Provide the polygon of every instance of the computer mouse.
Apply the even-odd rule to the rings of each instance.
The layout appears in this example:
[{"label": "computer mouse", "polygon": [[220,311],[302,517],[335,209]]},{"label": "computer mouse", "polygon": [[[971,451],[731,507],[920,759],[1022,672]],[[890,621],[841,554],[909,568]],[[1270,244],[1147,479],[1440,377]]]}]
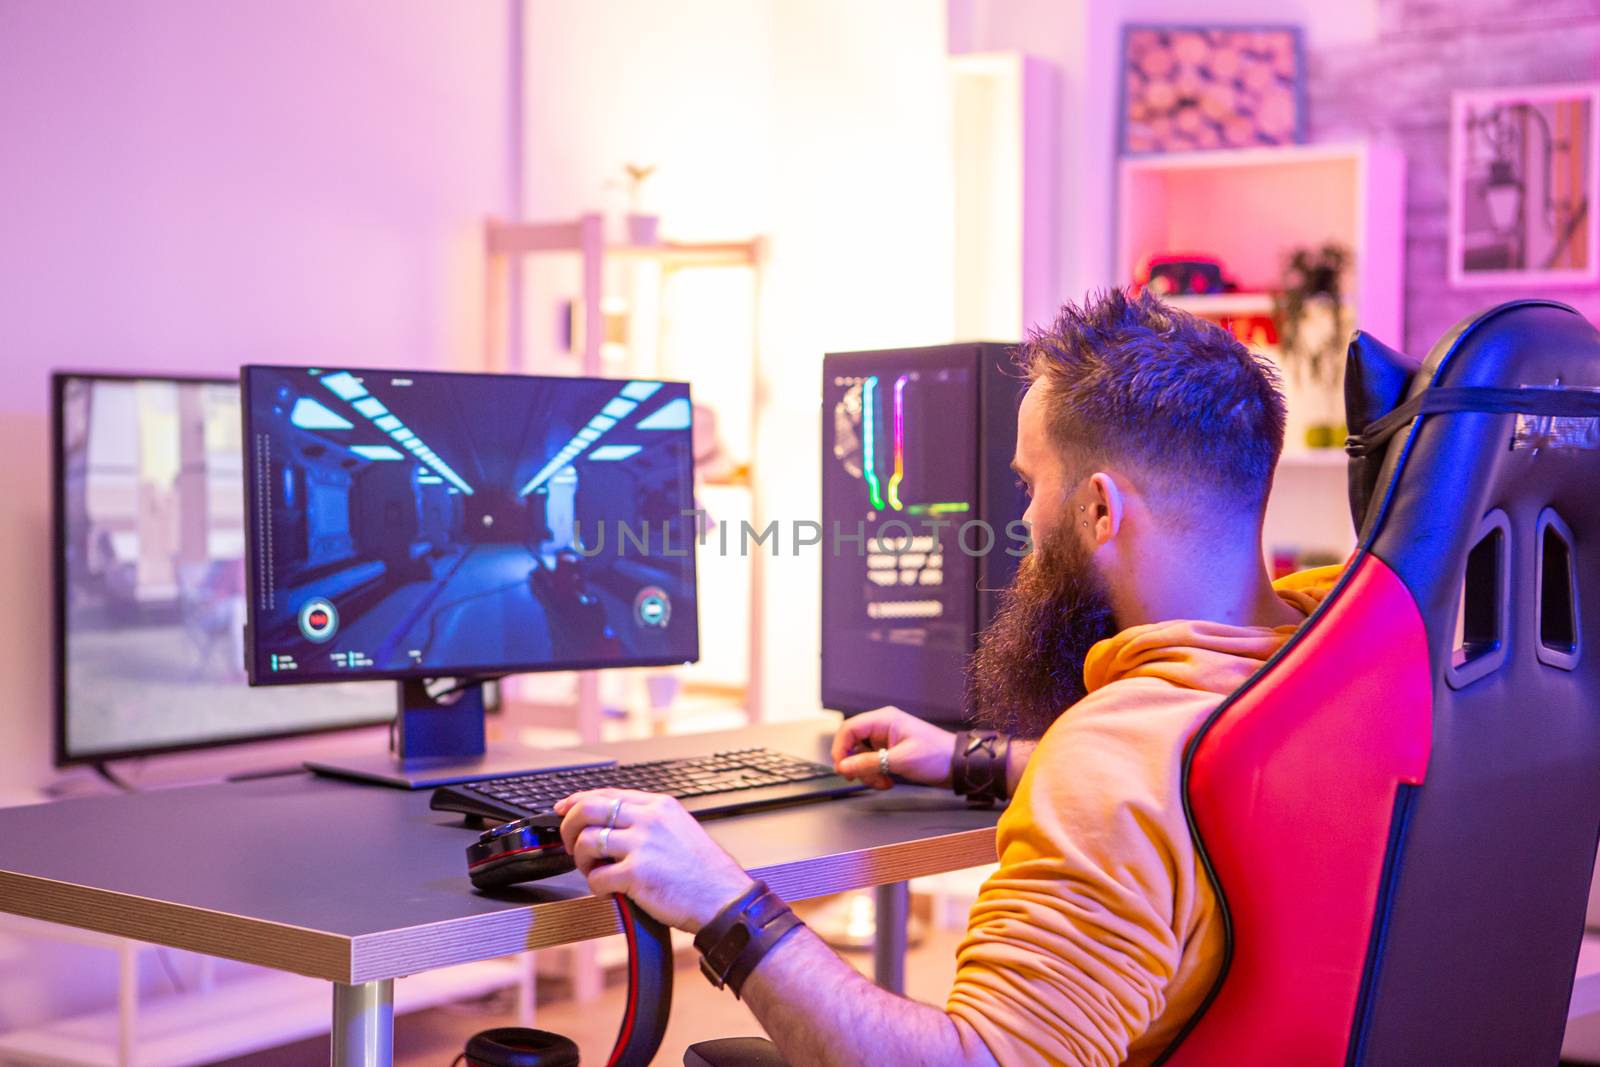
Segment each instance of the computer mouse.
[{"label": "computer mouse", "polygon": [[467,848],[468,874],[474,887],[481,890],[497,889],[556,876],[575,869],[573,858],[566,850],[560,834],[560,819],[552,814],[521,819],[495,826],[482,834],[476,842]]}]

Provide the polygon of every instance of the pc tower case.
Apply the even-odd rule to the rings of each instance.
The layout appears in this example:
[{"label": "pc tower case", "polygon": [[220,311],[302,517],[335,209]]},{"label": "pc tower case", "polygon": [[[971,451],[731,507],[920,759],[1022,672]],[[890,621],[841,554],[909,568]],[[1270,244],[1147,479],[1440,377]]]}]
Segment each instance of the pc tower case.
[{"label": "pc tower case", "polygon": [[1012,471],[1017,409],[1025,384],[1013,361],[1013,344],[965,343],[944,346],[827,354],[823,374],[821,693],[824,706],[851,714],[891,703],[932,721],[953,726],[965,717],[965,665],[1028,545],[1021,519],[1027,503]]}]

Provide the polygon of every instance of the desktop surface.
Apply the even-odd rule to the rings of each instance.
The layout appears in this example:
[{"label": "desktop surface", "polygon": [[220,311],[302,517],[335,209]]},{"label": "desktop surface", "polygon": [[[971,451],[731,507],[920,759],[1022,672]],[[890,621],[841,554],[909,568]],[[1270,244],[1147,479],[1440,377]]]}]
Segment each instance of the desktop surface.
[{"label": "desktop surface", "polygon": [[[457,817],[428,810],[428,795],[305,776],[73,800],[0,811],[0,910],[347,983],[380,979],[603,935],[615,930],[615,908],[591,895],[577,873],[489,895],[473,892],[465,875],[465,849],[478,835]],[[946,790],[900,787],[892,790],[706,822],[710,835],[781,894],[797,899],[993,862],[995,811],[970,810]],[[812,719],[723,733],[684,735],[590,747],[622,760],[694,754],[754,743],[813,759],[821,757],[835,721]]]}]

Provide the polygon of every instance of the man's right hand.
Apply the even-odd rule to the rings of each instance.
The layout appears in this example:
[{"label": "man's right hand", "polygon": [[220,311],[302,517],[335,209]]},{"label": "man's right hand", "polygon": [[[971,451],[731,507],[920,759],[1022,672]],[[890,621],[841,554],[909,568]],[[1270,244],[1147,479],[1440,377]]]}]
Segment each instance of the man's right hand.
[{"label": "man's right hand", "polygon": [[949,786],[956,735],[894,707],[884,707],[848,718],[835,736],[832,746],[832,759],[838,773],[879,789],[888,789],[894,782],[881,772],[879,750],[887,748],[890,772],[911,782],[934,786]]}]

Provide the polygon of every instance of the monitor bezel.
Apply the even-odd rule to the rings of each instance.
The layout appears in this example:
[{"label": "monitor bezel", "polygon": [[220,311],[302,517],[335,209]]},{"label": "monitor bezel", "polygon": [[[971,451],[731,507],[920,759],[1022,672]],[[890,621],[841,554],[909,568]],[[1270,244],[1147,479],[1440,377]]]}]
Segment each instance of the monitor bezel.
[{"label": "monitor bezel", "polygon": [[239,378],[213,375],[91,371],[55,369],[50,373],[50,426],[52,575],[51,607],[52,740],[53,764],[57,768],[92,765],[111,761],[201,751],[259,742],[368,730],[392,722],[395,713],[391,698],[375,692],[377,712],[371,720],[238,735],[204,740],[73,753],[68,750],[67,641],[66,581],[67,577],[66,540],[64,406],[66,383],[76,380],[91,382],[152,382],[185,385],[239,385]]},{"label": "monitor bezel", "polygon": [[[465,681],[490,681],[518,674],[681,666],[700,661],[698,552],[688,552],[690,578],[695,591],[694,638],[691,656],[644,657],[624,660],[563,660],[532,665],[512,664],[460,665],[449,670],[408,668],[363,671],[359,676],[295,672],[291,674],[261,676],[255,641],[258,607],[256,593],[255,541],[259,518],[256,493],[252,492],[253,450],[253,417],[249,394],[248,375],[251,370],[299,372],[330,368],[319,366],[250,363],[240,366],[241,425],[245,460],[245,584],[247,600],[245,645],[249,683],[252,687],[272,687],[374,680],[431,680],[447,678]],[[582,375],[529,375],[474,371],[339,366],[357,373],[409,377],[485,376],[555,383],[587,382],[617,384],[638,380],[682,387],[693,411],[692,387],[688,381],[650,377],[617,378]],[[689,470],[690,506],[695,507],[692,426]]]}]

